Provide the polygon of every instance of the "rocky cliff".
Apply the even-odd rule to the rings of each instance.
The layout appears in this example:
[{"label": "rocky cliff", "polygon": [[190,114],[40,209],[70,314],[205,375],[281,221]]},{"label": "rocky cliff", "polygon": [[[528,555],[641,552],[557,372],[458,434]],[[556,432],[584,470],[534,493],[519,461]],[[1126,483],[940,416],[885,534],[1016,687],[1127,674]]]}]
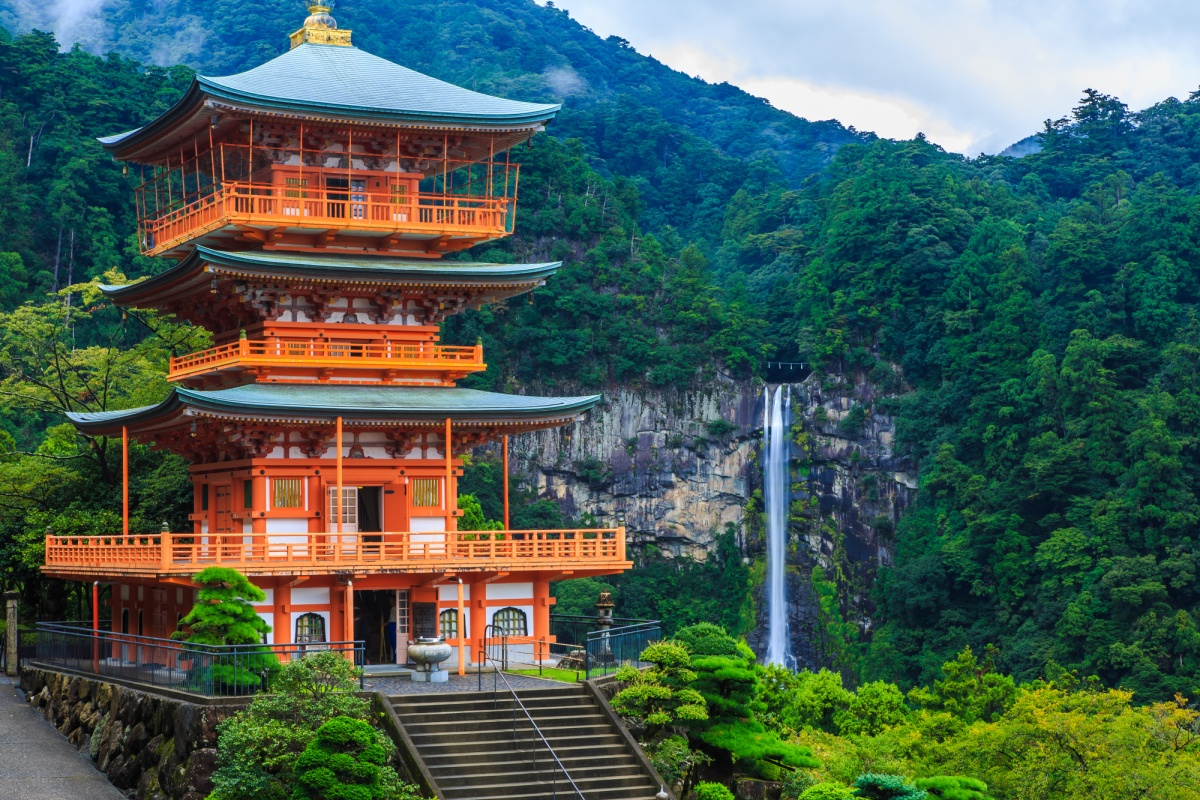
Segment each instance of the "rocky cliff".
[{"label": "rocky cliff", "polygon": [[[544,497],[555,499],[573,517],[588,513],[605,525],[625,520],[634,553],[651,542],[669,556],[705,559],[718,534],[732,525],[748,559],[762,559],[765,547],[756,490],[761,490],[763,384],[719,376],[702,389],[688,392],[617,389],[582,421],[562,429],[512,439],[512,473],[523,476]],[[809,575],[817,564],[836,580],[841,614],[865,633],[871,626],[869,591],[877,566],[888,561],[895,521],[916,487],[914,465],[894,452],[894,424],[888,416],[876,412],[877,389],[865,381],[852,386],[838,375],[813,375],[791,387],[793,402],[793,495],[789,549],[789,602],[794,649],[803,666],[829,665],[836,659],[837,642],[829,641],[827,616],[818,609]],[[759,624],[747,637],[757,651],[766,622],[765,604],[757,602]]]}]

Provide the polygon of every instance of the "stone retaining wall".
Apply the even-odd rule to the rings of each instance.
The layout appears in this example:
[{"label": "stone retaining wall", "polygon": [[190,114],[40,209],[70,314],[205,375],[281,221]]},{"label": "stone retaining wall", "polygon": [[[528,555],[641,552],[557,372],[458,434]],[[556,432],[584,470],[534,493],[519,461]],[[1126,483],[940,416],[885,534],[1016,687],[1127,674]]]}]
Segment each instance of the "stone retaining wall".
[{"label": "stone retaining wall", "polygon": [[216,767],[217,723],[237,712],[245,703],[239,702],[202,705],[87,677],[27,667],[21,673],[21,688],[28,694],[31,705],[40,710],[49,722],[82,752],[86,752],[115,787],[124,791],[134,790],[136,800],[203,800],[212,789],[211,776]]}]

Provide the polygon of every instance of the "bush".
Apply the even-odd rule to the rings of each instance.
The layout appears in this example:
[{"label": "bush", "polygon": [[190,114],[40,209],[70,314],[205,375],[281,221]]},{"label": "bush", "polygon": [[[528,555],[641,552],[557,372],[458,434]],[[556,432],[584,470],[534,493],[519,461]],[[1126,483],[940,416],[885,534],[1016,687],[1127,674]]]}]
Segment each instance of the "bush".
[{"label": "bush", "polygon": [[[320,727],[338,717],[366,719],[370,712],[370,702],[355,695],[361,671],[338,653],[324,650],[283,665],[272,685],[273,695],[258,695],[249,707],[221,724],[218,729],[218,768],[214,774],[212,800],[241,800],[250,796],[260,800],[288,800],[295,789],[294,768],[298,758],[314,740]],[[383,732],[372,729],[381,747],[390,752],[391,742]],[[383,780],[390,785],[401,786],[392,769],[384,768]]]},{"label": "bush", "polygon": [[677,735],[668,737],[652,748],[647,748],[647,754],[652,764],[664,780],[673,787],[686,788],[696,767],[713,763],[712,759],[701,751],[691,749],[688,741],[685,737]]},{"label": "bush", "polygon": [[913,781],[917,788],[925,790],[933,798],[945,798],[945,800],[993,800],[987,794],[987,784],[982,781],[968,777],[956,776],[937,776],[929,778]]},{"label": "bush", "polygon": [[369,723],[344,716],[340,716],[322,725],[295,765],[296,785],[293,795],[294,800],[387,800],[382,772],[390,753]]},{"label": "bush", "polygon": [[850,800],[854,797],[853,790],[844,785],[830,782],[822,782],[809,787],[799,796],[799,800]]},{"label": "bush", "polygon": [[697,785],[695,792],[695,796],[696,800],[736,800],[734,794],[726,787],[719,783],[703,782]]},{"label": "bush", "polygon": [[866,798],[873,800],[926,800],[928,794],[923,790],[909,784],[903,776],[895,775],[866,773],[858,777],[855,782],[856,790],[853,797]]}]

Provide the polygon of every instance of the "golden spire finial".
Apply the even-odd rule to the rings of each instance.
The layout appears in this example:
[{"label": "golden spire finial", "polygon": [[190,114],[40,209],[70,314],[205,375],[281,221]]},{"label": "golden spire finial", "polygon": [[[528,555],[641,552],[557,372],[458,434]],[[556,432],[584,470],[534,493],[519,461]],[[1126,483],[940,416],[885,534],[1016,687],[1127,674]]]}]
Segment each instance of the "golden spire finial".
[{"label": "golden spire finial", "polygon": [[345,46],[351,46],[351,31],[338,29],[337,22],[331,15],[333,0],[323,0],[323,2],[306,2],[309,14],[302,27],[290,35],[292,49],[302,43],[308,43]]}]

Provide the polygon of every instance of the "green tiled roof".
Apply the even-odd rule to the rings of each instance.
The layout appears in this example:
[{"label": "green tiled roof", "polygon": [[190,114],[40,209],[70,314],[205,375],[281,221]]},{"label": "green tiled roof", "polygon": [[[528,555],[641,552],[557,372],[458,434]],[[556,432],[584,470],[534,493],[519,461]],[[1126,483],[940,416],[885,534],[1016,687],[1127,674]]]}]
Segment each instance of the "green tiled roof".
[{"label": "green tiled roof", "polygon": [[531,422],[540,419],[559,419],[587,411],[599,401],[600,395],[569,397],[537,397],[496,393],[460,388],[376,386],[351,385],[250,384],[231,388],[207,391],[176,387],[167,399],[156,405],[116,411],[68,414],[69,419],[85,432],[103,433],[116,427],[164,420],[185,409],[286,418],[327,419],[338,416],[349,419],[439,421],[448,417],[456,421],[481,421],[512,419]]},{"label": "green tiled roof", "polygon": [[439,259],[402,259],[391,257],[357,257],[260,251],[227,252],[197,245],[188,256],[166,271],[143,281],[118,286],[100,285],[100,290],[115,302],[133,304],[161,297],[162,289],[188,281],[204,280],[206,266],[279,278],[324,279],[331,281],[349,281],[384,284],[434,285],[443,284],[485,286],[503,284],[537,284],[555,273],[562,263],[508,264],[454,261]]},{"label": "green tiled roof", "polygon": [[353,47],[304,43],[265,63],[241,73],[220,77],[198,76],[178,104],[149,126],[99,139],[106,147],[115,148],[127,144],[152,128],[160,128],[170,118],[194,107],[201,97],[210,97],[239,105],[283,112],[305,113],[342,118],[431,125],[523,128],[543,124],[553,118],[562,104],[539,104],[515,101],[479,93],[431,77]]}]

